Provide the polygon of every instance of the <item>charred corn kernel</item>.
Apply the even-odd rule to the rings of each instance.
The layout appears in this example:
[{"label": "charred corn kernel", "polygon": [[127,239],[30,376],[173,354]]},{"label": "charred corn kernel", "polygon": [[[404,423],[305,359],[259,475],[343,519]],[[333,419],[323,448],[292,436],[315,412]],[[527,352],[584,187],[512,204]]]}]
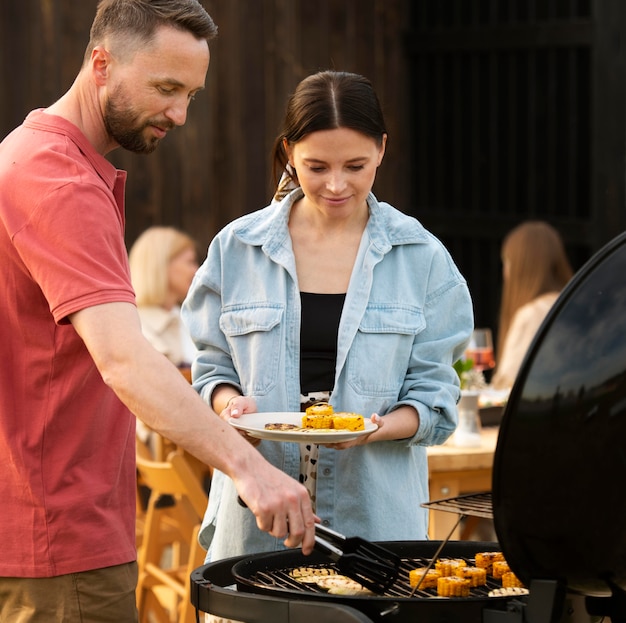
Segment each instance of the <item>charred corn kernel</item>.
[{"label": "charred corn kernel", "polygon": [[491,573],[493,562],[498,561],[503,561],[505,556],[500,552],[482,552],[475,554],[475,563],[477,567],[485,568],[489,574]]},{"label": "charred corn kernel", "polygon": [[441,577],[450,576],[454,576],[456,568],[463,566],[467,566],[467,562],[462,559],[440,559],[435,562],[435,569],[440,572]]},{"label": "charred corn kernel", "polygon": [[510,572],[505,572],[502,576],[502,584],[503,588],[520,587],[524,587],[523,583],[517,577],[513,572],[509,571]]},{"label": "charred corn kernel", "polygon": [[510,568],[507,562],[503,560],[504,561],[494,561],[492,568],[492,574],[494,578],[499,579],[501,578],[503,574],[509,572]]},{"label": "charred corn kernel", "polygon": [[433,569],[426,570],[426,568],[416,568],[409,571],[409,581],[411,586],[414,587],[418,585],[421,579],[420,589],[435,588],[437,587],[437,581],[441,574],[437,570]]},{"label": "charred corn kernel", "polygon": [[332,428],[337,429],[354,431],[359,430],[364,430],[364,420],[362,415],[351,413],[334,413],[332,420]]},{"label": "charred corn kernel", "polygon": [[438,578],[437,583],[437,594],[442,597],[468,597],[470,590],[470,580],[456,576],[446,576]]},{"label": "charred corn kernel", "polygon": [[486,584],[487,580],[487,574],[486,569],[478,567],[467,566],[463,567],[457,567],[454,574],[459,577],[469,579],[471,587],[477,587]]},{"label": "charred corn kernel", "polygon": [[309,415],[305,414],[302,418],[302,427],[308,429],[330,429],[332,426],[332,415]]}]

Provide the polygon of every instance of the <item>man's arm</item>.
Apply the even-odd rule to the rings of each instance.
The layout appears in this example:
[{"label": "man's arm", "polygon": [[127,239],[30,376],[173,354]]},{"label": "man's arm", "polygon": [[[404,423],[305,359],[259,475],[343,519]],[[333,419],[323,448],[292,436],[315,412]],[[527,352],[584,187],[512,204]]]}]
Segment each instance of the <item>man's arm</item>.
[{"label": "man's arm", "polygon": [[269,463],[234,429],[217,416],[202,400],[173,365],[152,347],[143,336],[136,308],[129,303],[110,303],[87,308],[71,315],[70,321],[85,343],[105,382],[134,414],[151,428],[182,447],[202,461],[217,468],[232,478],[240,496],[255,515],[258,527],[276,537],[287,535],[286,545],[292,547],[301,544],[305,555],[313,550],[315,518],[306,489],[296,481]]}]

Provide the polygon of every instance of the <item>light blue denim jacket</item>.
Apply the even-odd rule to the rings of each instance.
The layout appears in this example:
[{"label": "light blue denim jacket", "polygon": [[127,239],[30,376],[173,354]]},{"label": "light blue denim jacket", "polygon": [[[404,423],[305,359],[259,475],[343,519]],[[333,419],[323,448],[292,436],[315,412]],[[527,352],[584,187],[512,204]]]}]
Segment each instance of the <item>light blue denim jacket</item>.
[{"label": "light blue denim jacket", "polygon": [[[326,524],[343,533],[375,540],[419,540],[427,538],[427,511],[419,506],[429,498],[426,446],[442,444],[456,428],[456,404],[460,395],[458,378],[451,365],[464,350],[473,326],[472,304],[467,286],[443,245],[420,225],[419,221],[368,195],[370,215],[352,273],[339,326],[335,382],[331,402],[336,410],[383,415],[406,403],[418,409],[420,428],[412,438],[374,443],[342,451],[320,447],[316,512]],[[237,219],[222,230],[211,243],[206,260],[197,272],[181,312],[199,352],[193,366],[194,387],[208,403],[216,386],[227,382],[255,399],[259,411],[299,411],[300,296],[288,225],[290,206],[303,195],[297,188],[279,203]],[[237,505],[237,493],[230,478],[215,472],[200,538],[211,559],[282,549],[282,541],[258,530],[252,512]],[[257,448],[272,463],[297,479],[299,474],[299,444],[263,440]]]}]

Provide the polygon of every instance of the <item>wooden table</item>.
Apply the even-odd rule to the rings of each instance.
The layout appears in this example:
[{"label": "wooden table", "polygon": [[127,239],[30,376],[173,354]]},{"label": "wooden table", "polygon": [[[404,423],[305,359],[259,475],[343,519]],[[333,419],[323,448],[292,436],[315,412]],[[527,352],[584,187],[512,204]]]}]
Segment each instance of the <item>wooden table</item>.
[{"label": "wooden table", "polygon": [[[492,470],[494,453],[497,441],[498,427],[482,428],[481,439],[482,443],[480,447],[467,448],[450,445],[428,447],[429,481],[430,501],[458,496],[466,493],[490,491],[492,483]],[[458,514],[437,510],[430,510],[429,535],[431,539],[440,540],[447,538],[458,518]],[[457,526],[450,539],[459,540],[460,528]]]}]

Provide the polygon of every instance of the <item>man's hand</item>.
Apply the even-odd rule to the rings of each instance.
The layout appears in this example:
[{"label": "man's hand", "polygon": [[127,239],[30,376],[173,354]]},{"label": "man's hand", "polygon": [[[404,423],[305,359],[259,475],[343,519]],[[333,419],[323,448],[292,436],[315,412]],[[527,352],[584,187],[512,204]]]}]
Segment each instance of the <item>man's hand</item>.
[{"label": "man's hand", "polygon": [[302,546],[302,552],[306,555],[313,551],[314,541],[314,525],[320,520],[313,513],[309,496],[305,487],[283,472],[265,461],[255,470],[246,470],[242,477],[233,480],[241,498],[254,514],[259,528],[277,538],[286,537],[284,543],[288,547]]}]

